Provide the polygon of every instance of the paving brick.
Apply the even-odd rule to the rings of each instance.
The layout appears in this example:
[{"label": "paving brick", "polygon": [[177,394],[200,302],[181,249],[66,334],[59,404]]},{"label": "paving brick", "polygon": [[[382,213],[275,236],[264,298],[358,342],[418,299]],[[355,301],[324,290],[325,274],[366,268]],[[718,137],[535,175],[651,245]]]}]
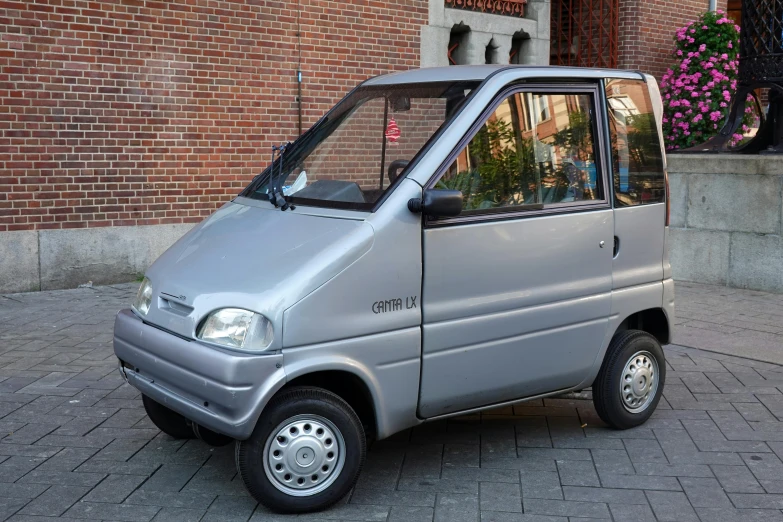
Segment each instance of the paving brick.
[{"label": "paving brick", "polygon": [[779,522],[783,521],[783,513],[778,510],[735,509],[728,509],[724,507],[718,508],[696,508],[697,513],[702,521],[717,522],[735,522],[739,521],[746,522]]},{"label": "paving brick", "polygon": [[711,468],[724,490],[729,493],[764,493],[763,489],[748,468],[744,466],[727,466],[713,465]]},{"label": "paving brick", "polygon": [[523,458],[500,458],[498,459],[482,458],[481,467],[485,469],[504,469],[530,471],[557,471],[555,460],[547,458],[535,458],[525,457]]},{"label": "paving brick", "polygon": [[420,476],[418,477],[440,478],[443,446],[439,444],[430,445],[414,446],[407,452],[404,464],[403,463],[402,474],[405,477]]},{"label": "paving brick", "polygon": [[672,464],[652,463],[636,464],[635,468],[638,475],[649,476],[687,477],[713,477],[713,474],[709,466],[700,464]]},{"label": "paving brick", "polygon": [[126,504],[167,507],[182,507],[194,509],[207,509],[216,498],[216,494],[203,494],[154,490],[150,490],[145,483],[144,488],[137,490],[130,495],[125,502]]},{"label": "paving brick", "polygon": [[750,494],[734,493],[728,495],[735,507],[740,508],[765,509],[783,509],[783,495],[763,494]]},{"label": "paving brick", "polygon": [[443,468],[442,479],[448,479],[483,482],[500,482],[519,483],[519,475],[516,471],[497,469],[473,468],[463,468],[459,469],[453,468]]},{"label": "paving brick", "polygon": [[587,449],[570,449],[554,448],[550,449],[546,448],[518,448],[518,457],[522,459],[537,460],[550,459],[575,461],[579,460],[592,461],[591,452]]},{"label": "paving brick", "polygon": [[30,483],[72,486],[81,486],[92,487],[98,484],[106,475],[99,473],[43,471],[33,470],[20,479],[20,483]]},{"label": "paving brick", "polygon": [[770,480],[774,480],[783,477],[783,463],[778,457],[773,454],[765,453],[743,453],[741,456],[745,463],[757,479]]},{"label": "paving brick", "polygon": [[387,522],[432,522],[434,515],[434,509],[427,507],[395,506],[391,508]]},{"label": "paving brick", "polygon": [[503,512],[481,511],[481,522],[568,522],[569,518],[565,517],[525,514]]},{"label": "paving brick", "polygon": [[519,484],[484,482],[480,484],[480,510],[486,510],[508,512],[522,512],[522,505],[520,488]]},{"label": "paving brick", "polygon": [[38,496],[50,487],[49,485],[41,484],[18,484],[4,483],[0,485],[0,498],[21,499],[31,499]]},{"label": "paving brick", "polygon": [[724,490],[718,480],[714,478],[681,477],[679,480],[690,502],[693,507],[733,507]]},{"label": "paving brick", "polygon": [[399,506],[409,506],[434,507],[435,504],[436,494],[432,492],[396,491],[391,491],[367,489],[356,489],[350,499],[351,504],[361,504]]},{"label": "paving brick", "polygon": [[155,516],[160,508],[155,506],[120,504],[78,502],[65,513],[65,517],[88,519],[110,520],[122,522],[147,522]]},{"label": "paving brick", "polygon": [[648,491],[646,494],[655,515],[658,520],[662,522],[684,522],[693,521],[698,522],[698,518],[694,510],[685,494],[678,492]]},{"label": "paving brick", "polygon": [[258,503],[248,496],[222,496],[215,500],[209,507],[206,513],[202,519],[202,522],[245,522],[251,517]]},{"label": "paving brick", "polygon": [[14,456],[3,461],[0,465],[0,482],[14,482],[25,475],[45,461],[45,459],[32,457],[20,456]]},{"label": "paving brick", "polygon": [[199,466],[193,465],[163,464],[146,483],[146,489],[157,491],[180,491],[188,482],[199,470]]},{"label": "paving brick", "polygon": [[438,494],[437,499],[434,516],[434,522],[474,522],[479,519],[479,514],[478,495],[442,493]]},{"label": "paving brick", "polygon": [[649,505],[645,503],[644,505],[610,504],[609,506],[614,522],[656,522],[656,519]]},{"label": "paving brick", "polygon": [[443,463],[443,467],[480,467],[480,446],[468,444],[446,444],[444,448]]},{"label": "paving brick", "polygon": [[118,462],[107,460],[100,460],[90,459],[74,471],[79,472],[109,474],[150,475],[160,466],[153,463],[140,463]]},{"label": "paving brick", "polygon": [[68,486],[51,486],[46,491],[24,507],[19,514],[55,517],[60,516],[89,491],[90,487]]},{"label": "paving brick", "polygon": [[84,500],[90,502],[100,502],[121,503],[146,480],[147,477],[143,475],[114,474],[107,477],[86,495]]},{"label": "paving brick", "polygon": [[673,477],[649,476],[619,475],[601,475],[601,483],[603,487],[611,488],[630,489],[638,489],[650,491],[681,491],[682,489],[677,479]]},{"label": "paving brick", "polygon": [[478,482],[458,479],[434,479],[414,477],[408,478],[401,478],[397,488],[401,491],[418,491],[438,493],[454,493],[473,494],[478,495]]},{"label": "paving brick", "polygon": [[153,522],[199,522],[205,514],[205,509],[174,508],[164,507],[153,517]]},{"label": "paving brick", "polygon": [[562,500],[563,498],[558,472],[534,471],[520,471],[520,481],[524,499],[530,499],[534,498]]},{"label": "paving brick", "polygon": [[610,518],[610,514],[608,508],[605,504],[590,502],[583,502],[537,499],[524,499],[524,513],[558,516],[593,518]]},{"label": "paving brick", "polygon": [[16,499],[0,498],[0,520],[4,520],[10,517],[15,513],[21,509],[27,502],[27,500]]},{"label": "paving brick", "polygon": [[558,460],[557,465],[561,484],[575,486],[600,486],[598,476],[591,461],[576,461]]},{"label": "paving brick", "polygon": [[573,501],[592,502],[611,504],[644,505],[648,504],[647,500],[643,491],[637,490],[588,487],[583,487],[563,486],[563,492],[565,500]]},{"label": "paving brick", "polygon": [[592,454],[595,467],[599,475],[604,474],[611,474],[632,475],[636,473],[635,469],[626,451],[624,450],[592,450]]}]

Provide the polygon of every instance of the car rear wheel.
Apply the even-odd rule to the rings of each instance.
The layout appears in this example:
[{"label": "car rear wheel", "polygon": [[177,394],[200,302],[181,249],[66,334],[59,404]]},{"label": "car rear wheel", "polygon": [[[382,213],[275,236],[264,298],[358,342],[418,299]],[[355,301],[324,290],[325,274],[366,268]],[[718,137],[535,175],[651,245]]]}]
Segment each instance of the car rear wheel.
[{"label": "car rear wheel", "polygon": [[156,402],[147,396],[142,394],[142,399],[145,410],[148,416],[155,426],[168,435],[176,439],[189,439],[196,438],[189,421],[181,415],[166,407]]},{"label": "car rear wheel", "polygon": [[651,416],[657,406],[663,391],[665,379],[665,359],[663,351],[657,339],[647,332],[636,330],[628,330],[616,334],[607,350],[601,369],[593,385],[593,399],[596,410],[600,418],[611,427],[618,429],[626,429],[641,425]]},{"label": "car rear wheel", "polygon": [[249,493],[258,501],[274,511],[288,513],[308,512],[323,509],[337,502],[349,492],[356,482],[365,459],[366,439],[360,420],[352,408],[338,396],[321,388],[297,387],[282,391],[265,408],[250,438],[245,441],[237,441],[235,455],[238,471]]}]

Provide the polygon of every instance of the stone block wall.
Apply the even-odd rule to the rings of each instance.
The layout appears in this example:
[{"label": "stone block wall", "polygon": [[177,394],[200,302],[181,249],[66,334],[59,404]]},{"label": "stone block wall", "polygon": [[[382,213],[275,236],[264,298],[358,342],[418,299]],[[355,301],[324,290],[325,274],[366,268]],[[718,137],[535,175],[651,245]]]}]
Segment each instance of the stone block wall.
[{"label": "stone block wall", "polygon": [[783,293],[783,157],[773,156],[708,155],[669,154],[668,159],[671,202],[670,252],[674,278],[681,280]]}]

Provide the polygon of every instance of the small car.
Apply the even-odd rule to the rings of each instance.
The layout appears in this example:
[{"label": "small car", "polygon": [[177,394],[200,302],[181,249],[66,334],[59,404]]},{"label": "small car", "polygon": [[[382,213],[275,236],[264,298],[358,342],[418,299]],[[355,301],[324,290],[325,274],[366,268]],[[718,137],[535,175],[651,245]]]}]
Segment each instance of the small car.
[{"label": "small car", "polygon": [[668,183],[661,130],[662,105],[656,79],[638,72],[573,68],[489,65],[422,69],[379,76],[362,82],[295,142],[273,147],[271,163],[240,194],[178,240],[147,271],[132,307],[117,313],[113,344],[123,378],[142,393],[148,417],[165,433],[176,438],[199,438],[215,446],[235,442],[237,470],[252,497],[278,513],[320,510],[344,498],[358,480],[368,443],[427,422],[591,387],[596,412],[607,425],[620,430],[637,426],[648,420],[661,398],[667,369],[661,345],[670,342],[674,308],[674,290],[667,244],[669,214]]}]

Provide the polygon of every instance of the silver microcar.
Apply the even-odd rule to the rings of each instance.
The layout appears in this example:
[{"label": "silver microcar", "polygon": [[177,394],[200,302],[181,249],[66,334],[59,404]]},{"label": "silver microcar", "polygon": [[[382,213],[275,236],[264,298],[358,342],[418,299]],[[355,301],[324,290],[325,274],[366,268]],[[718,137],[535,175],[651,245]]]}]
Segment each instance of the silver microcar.
[{"label": "silver microcar", "polygon": [[656,408],[665,382],[663,345],[670,341],[675,294],[668,254],[668,185],[661,133],[662,104],[655,78],[630,71],[511,66],[454,67],[415,70],[372,78],[359,85],[296,141],[271,146],[270,163],[240,194],[178,240],[148,270],[132,306],[115,317],[114,347],[124,379],[141,392],[148,416],[164,433],[177,438],[197,437],[213,445],[235,442],[238,471],[252,497],[280,513],[319,510],[338,501],[353,487],[364,462],[367,443],[426,422],[590,387],[598,415],[610,427],[624,429],[644,423]]}]

